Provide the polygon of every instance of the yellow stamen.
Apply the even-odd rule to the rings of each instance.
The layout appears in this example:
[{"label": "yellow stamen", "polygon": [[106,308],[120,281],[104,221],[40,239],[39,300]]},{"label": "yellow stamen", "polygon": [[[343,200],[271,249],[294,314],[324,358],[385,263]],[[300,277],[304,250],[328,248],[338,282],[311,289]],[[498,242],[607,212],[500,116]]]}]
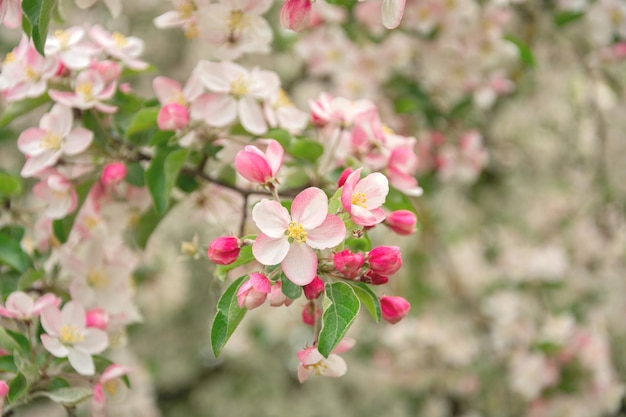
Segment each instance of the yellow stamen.
[{"label": "yellow stamen", "polygon": [[88,82],[78,85],[75,90],[77,94],[82,95],[86,101],[90,101],[94,99],[93,92],[93,84]]},{"label": "yellow stamen", "polygon": [[37,81],[40,79],[40,74],[37,73],[30,65],[26,65],[25,69],[26,71],[26,78],[30,80]]},{"label": "yellow stamen", "polygon": [[72,324],[64,324],[60,329],[60,337],[59,339],[61,343],[65,345],[69,345],[84,341],[84,336],[81,331],[78,327]]},{"label": "yellow stamen", "polygon": [[294,239],[296,242],[301,243],[305,242],[307,237],[307,233],[304,228],[302,224],[291,221],[288,227],[287,232],[288,237]]},{"label": "yellow stamen", "polygon": [[100,223],[99,219],[93,216],[85,216],[84,220],[83,221],[88,230],[94,230]]},{"label": "yellow stamen", "polygon": [[128,41],[126,37],[122,34],[118,32],[114,32],[112,35],[115,44],[118,48],[122,48],[128,44]]},{"label": "yellow stamen", "polygon": [[197,245],[193,242],[183,241],[181,245],[181,252],[185,255],[191,257],[192,257],[197,254],[198,250]]},{"label": "yellow stamen", "polygon": [[61,136],[56,135],[51,132],[46,132],[45,136],[41,139],[40,146],[45,149],[56,151],[60,149],[62,140]]},{"label": "yellow stamen", "polygon": [[61,30],[57,30],[54,32],[54,36],[58,41],[60,43],[61,49],[66,49],[69,45],[70,37],[71,37],[69,33],[66,31]]},{"label": "yellow stamen", "polygon": [[194,12],[197,10],[196,6],[193,1],[185,1],[178,6],[179,18],[182,19],[188,19],[192,17]]},{"label": "yellow stamen", "polygon": [[7,53],[3,62],[3,65],[5,65],[15,61],[16,59],[15,54],[12,52],[8,52],[10,53]]},{"label": "yellow stamen", "polygon": [[120,387],[120,380],[118,379],[114,379],[106,382],[102,384],[103,389],[110,395],[113,396],[117,393]]},{"label": "yellow stamen", "polygon": [[110,284],[110,278],[102,268],[91,268],[87,275],[87,280],[89,284],[92,288],[99,289],[107,288]]},{"label": "yellow stamen", "polygon": [[352,204],[363,208],[367,208],[366,204],[367,200],[366,196],[364,193],[358,192],[354,192],[356,193],[353,193],[351,202]]},{"label": "yellow stamen", "polygon": [[328,368],[327,364],[323,361],[319,361],[319,362],[309,365],[306,366],[306,368],[313,368],[314,372],[318,376],[322,375]]},{"label": "yellow stamen", "polygon": [[236,79],[232,80],[230,86],[230,93],[237,97],[240,97],[248,93],[248,82],[243,75],[239,75]]},{"label": "yellow stamen", "polygon": [[199,30],[197,25],[195,22],[189,24],[185,27],[185,31],[184,34],[187,39],[197,39],[199,36]]},{"label": "yellow stamen", "polygon": [[283,107],[293,107],[294,105],[285,91],[281,88],[280,88],[276,99],[274,107],[276,108]]},{"label": "yellow stamen", "polygon": [[228,25],[231,32],[235,32],[237,30],[241,30],[248,25],[249,20],[242,10],[233,10],[230,15],[228,19]]}]

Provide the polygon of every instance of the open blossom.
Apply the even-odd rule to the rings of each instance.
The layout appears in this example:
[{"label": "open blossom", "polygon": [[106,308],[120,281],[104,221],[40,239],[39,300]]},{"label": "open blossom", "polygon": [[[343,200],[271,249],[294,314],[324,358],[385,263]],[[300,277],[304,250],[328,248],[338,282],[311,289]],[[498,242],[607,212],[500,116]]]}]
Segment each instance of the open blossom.
[{"label": "open blossom", "polygon": [[254,134],[260,135],[267,131],[267,125],[261,105],[258,100],[269,99],[280,86],[280,81],[276,73],[260,69],[255,67],[250,71],[233,62],[221,62],[217,63],[204,61],[197,66],[198,75],[206,88],[213,93],[203,95],[197,99],[192,108],[192,118],[205,120],[210,126],[223,127],[232,123],[238,118],[245,129]]},{"label": "open blossom", "polygon": [[58,59],[53,57],[42,57],[27,37],[23,36],[18,46],[12,51],[7,54],[2,65],[2,72],[0,75],[0,91],[5,92],[5,97],[7,101],[11,102],[31,97],[38,97],[45,93],[48,86],[48,81],[56,75],[59,64]]},{"label": "open blossom", "polygon": [[46,207],[44,211],[44,215],[52,219],[60,219],[64,217],[75,210],[77,205],[77,195],[71,183],[63,176],[55,171],[51,171],[38,183],[33,186],[33,194],[38,198],[42,200],[46,203]]},{"label": "open blossom", "polygon": [[283,89],[279,88],[271,97],[265,101],[264,112],[268,122],[271,127],[279,127],[287,130],[293,134],[299,134],[307,126],[309,119],[309,115],[295,106]]},{"label": "open blossom", "polygon": [[344,183],[341,197],[341,201],[344,208],[351,216],[353,221],[357,224],[363,226],[372,226],[382,222],[385,218],[385,213],[381,207],[384,202],[389,191],[388,180],[382,173],[374,173],[370,174],[364,178],[360,180],[361,167],[350,174]]},{"label": "open blossom", "polygon": [[73,70],[83,69],[89,66],[91,59],[98,51],[96,47],[84,40],[86,33],[82,27],[77,26],[62,30],[57,30],[47,38],[44,51],[47,56],[57,56],[65,66]]},{"label": "open blossom", "polygon": [[317,257],[313,249],[322,249],[331,248],[342,242],[345,238],[346,230],[344,223],[336,216],[328,213],[328,196],[320,189],[313,186],[304,190],[294,198],[291,208],[291,214],[278,202],[264,199],[253,208],[252,215],[254,221],[261,232],[256,239],[252,247],[253,255],[261,264],[268,265],[280,264],[287,277],[297,285],[305,285],[311,282],[316,276],[318,261]]},{"label": "open blossom", "polygon": [[93,375],[96,371],[91,355],[103,352],[108,347],[108,338],[106,333],[99,329],[86,327],[86,315],[83,307],[79,302],[71,301],[65,305],[61,311],[56,307],[50,306],[44,309],[41,315],[41,323],[46,333],[41,336],[41,340],[45,348],[53,355],[57,357],[67,357],[72,367],[82,375]]},{"label": "open blossom", "polygon": [[138,70],[142,70],[148,67],[147,63],[137,58],[143,53],[144,43],[142,39],[132,36],[128,37],[118,32],[110,33],[100,26],[95,24],[89,31],[90,38],[97,44],[104,49],[107,54],[121,61],[127,66],[132,69]]},{"label": "open blossom", "polygon": [[50,111],[43,116],[39,124],[39,128],[30,128],[24,131],[18,138],[18,149],[27,156],[27,160],[21,172],[22,177],[31,177],[46,168],[54,166],[62,155],[69,156],[79,154],[89,147],[93,139],[93,132],[80,126],[72,129],[73,121],[73,115],[71,109],[59,104],[55,104]]},{"label": "open blossom", "polygon": [[235,167],[238,173],[248,180],[254,182],[261,184],[267,184],[271,182],[276,182],[276,176],[278,171],[282,165],[283,161],[284,149],[276,140],[267,140],[268,144],[266,152],[261,151],[259,148],[253,145],[246,145],[243,151],[238,152],[235,158]]},{"label": "open blossom", "polygon": [[344,338],[327,358],[324,358],[315,347],[309,347],[299,351],[297,355],[300,362],[297,373],[299,382],[303,383],[307,379],[313,374],[320,376],[325,376],[334,378],[343,376],[347,371],[347,365],[344,359],[337,355],[352,348],[355,344],[355,340],[350,338]]},{"label": "open blossom", "polygon": [[93,69],[89,69],[81,72],[76,78],[74,85],[74,91],[70,92],[54,90],[49,91],[50,97],[57,102],[69,107],[81,109],[87,109],[94,108],[105,113],[112,113],[116,111],[117,107],[103,103],[101,101],[111,99],[115,93],[116,83],[114,82],[107,85],[104,78],[99,71]]},{"label": "open blossom", "polygon": [[159,112],[157,120],[158,125],[161,130],[181,130],[188,126],[190,116],[189,111],[189,107],[192,101],[196,99],[202,92],[202,85],[194,72],[187,82],[184,88],[176,80],[162,76],[156,77],[153,81],[153,88],[162,107]]},{"label": "open blossom", "polygon": [[129,369],[117,364],[112,364],[106,368],[93,388],[93,396],[90,409],[91,417],[106,417],[106,406],[107,400],[114,398],[121,398],[125,393],[127,389],[121,378],[129,373]]},{"label": "open blossom", "polygon": [[209,52],[213,58],[224,60],[234,60],[246,53],[270,53],[270,45],[273,36],[270,24],[261,16],[272,6],[273,0],[220,0],[203,7],[202,13],[203,25],[199,26],[199,37],[209,42]]},{"label": "open blossom", "polygon": [[0,316],[22,320],[29,320],[38,315],[48,306],[59,306],[61,302],[61,299],[50,293],[43,295],[36,300],[35,300],[29,295],[21,291],[17,291],[10,294],[4,307],[0,305]]}]

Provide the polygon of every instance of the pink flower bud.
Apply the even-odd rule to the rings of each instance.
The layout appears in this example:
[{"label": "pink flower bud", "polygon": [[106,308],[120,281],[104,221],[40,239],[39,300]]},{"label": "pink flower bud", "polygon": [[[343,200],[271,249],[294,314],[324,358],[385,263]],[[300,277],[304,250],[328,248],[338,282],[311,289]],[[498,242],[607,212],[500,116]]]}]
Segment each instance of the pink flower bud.
[{"label": "pink flower bud", "polygon": [[242,151],[238,152],[235,158],[235,167],[238,173],[245,178],[250,181],[262,184],[266,184],[273,181],[283,162],[284,149],[276,140],[269,140],[266,152],[262,152],[258,147],[251,145],[246,146]]},{"label": "pink flower bud", "polygon": [[402,297],[396,296],[384,296],[380,298],[380,302],[382,314],[382,318],[389,323],[394,324],[398,322],[409,312],[410,308],[410,304],[407,300]]},{"label": "pink flower bud", "polygon": [[104,80],[107,85],[115,81],[117,81],[121,74],[121,67],[119,63],[115,61],[102,61],[98,62],[93,60],[91,66],[90,64],[90,69],[96,70],[99,74]]},{"label": "pink flower bud", "polygon": [[324,282],[318,276],[314,276],[316,277],[308,284],[303,287],[305,296],[309,300],[313,300],[318,298],[324,291]]},{"label": "pink flower bud", "polygon": [[227,265],[233,263],[239,256],[241,244],[240,240],[234,236],[227,236],[218,238],[211,242],[208,251],[208,257],[213,262],[220,265]]},{"label": "pink flower bud", "polygon": [[169,103],[161,108],[158,114],[157,121],[159,129],[167,131],[181,130],[188,126],[189,120],[189,113],[187,107],[178,103]]},{"label": "pink flower bud", "polygon": [[361,277],[361,281],[372,285],[381,285],[386,284],[389,280],[390,279],[386,276],[381,275],[371,270],[369,270]]},{"label": "pink flower bud", "polygon": [[110,186],[121,182],[126,177],[127,173],[127,168],[124,163],[120,162],[114,162],[106,165],[103,170],[101,177],[101,181],[104,186]]},{"label": "pink flower bud", "polygon": [[282,289],[282,282],[277,280],[272,286],[268,298],[270,306],[274,307],[278,307],[283,305],[288,306],[294,301],[283,294]]},{"label": "pink flower bud", "polygon": [[417,219],[414,213],[410,211],[406,210],[397,210],[387,215],[385,222],[386,225],[396,233],[400,235],[409,235],[413,234],[416,230]]},{"label": "pink flower bud", "polygon": [[92,308],[86,312],[86,326],[88,327],[97,328],[101,330],[106,330],[109,322],[109,315],[104,309],[100,308]]},{"label": "pink flower bud", "polygon": [[4,398],[8,393],[9,391],[9,387],[5,380],[0,380],[0,398]]},{"label": "pink flower bud", "polygon": [[310,326],[314,326],[315,324],[315,318],[316,310],[315,303],[313,302],[309,302],[303,307],[302,314],[302,319],[303,323]]},{"label": "pink flower bud", "polygon": [[342,187],[345,183],[347,179],[354,170],[352,168],[348,167],[343,171],[338,180],[338,187]]},{"label": "pink flower bud", "polygon": [[281,9],[280,18],[281,25],[285,28],[295,31],[301,31],[309,26],[311,14],[311,0],[286,0]]},{"label": "pink flower bud", "polygon": [[363,253],[353,253],[347,249],[340,252],[335,253],[333,258],[333,262],[336,269],[342,274],[348,278],[355,278],[358,274],[360,270],[364,263],[365,259]]},{"label": "pink flower bud", "polygon": [[373,249],[369,252],[368,259],[370,269],[380,275],[389,276],[397,272],[402,267],[402,260],[399,247],[395,246],[380,246]]},{"label": "pink flower bud", "polygon": [[246,308],[250,310],[255,308],[263,304],[271,290],[271,284],[269,280],[265,275],[258,273],[250,273],[250,279],[242,284],[237,292],[238,304],[240,308]]}]

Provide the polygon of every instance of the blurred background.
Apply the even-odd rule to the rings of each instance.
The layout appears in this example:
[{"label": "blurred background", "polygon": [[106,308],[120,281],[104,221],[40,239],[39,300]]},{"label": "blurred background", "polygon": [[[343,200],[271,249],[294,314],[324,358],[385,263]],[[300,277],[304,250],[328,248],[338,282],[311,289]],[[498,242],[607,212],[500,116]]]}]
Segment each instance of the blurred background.
[{"label": "blurred background", "polygon": [[[398,324],[376,323],[362,312],[348,335],[357,339],[357,346],[345,354],[349,372],[340,379],[314,378],[301,385],[296,378],[297,351],[311,341],[310,329],[300,323],[301,299],[289,308],[260,307],[249,313],[217,360],[209,347],[209,327],[218,297],[227,285],[215,279],[209,260],[181,259],[180,245],[197,234],[202,246],[221,235],[238,231],[240,220],[229,206],[238,196],[205,188],[192,194],[173,210],[151,238],[136,274],[136,299],[144,321],[130,328],[126,346],[113,352],[112,358],[133,368],[133,388],[125,401],[110,408],[109,416],[172,417],[288,416],[418,416],[422,417],[607,416],[626,415],[623,399],[626,374],[626,142],[625,137],[626,3],[622,1],[544,1],[408,0],[401,27],[389,32],[381,26],[378,0],[330,5],[319,0],[312,6],[321,23],[295,35],[278,27],[279,2],[265,16],[273,28],[272,54],[246,54],[239,63],[277,71],[295,103],[302,109],[323,90],[352,99],[374,100],[389,127],[400,134],[415,137],[419,156],[418,179],[425,193],[409,201],[418,214],[421,229],[411,237],[399,237],[378,229],[371,239],[376,244],[394,243],[402,247],[404,266],[384,290],[411,300],[411,313]],[[202,40],[188,40],[180,29],[157,30],[152,19],[176,7],[177,1],[124,2],[122,16],[112,22],[103,4],[82,12],[65,0],[66,25],[105,22],[108,28],[147,40],[143,58],[154,65],[156,71],[128,79],[134,90],[152,97],[151,80],[159,73],[184,82],[199,59],[213,59]],[[15,135],[34,122],[23,119],[0,131],[0,166],[17,172],[23,161],[15,148]],[[43,402],[19,415],[64,415],[63,411]],[[15,32],[0,32],[0,52],[7,53],[19,40]]]}]

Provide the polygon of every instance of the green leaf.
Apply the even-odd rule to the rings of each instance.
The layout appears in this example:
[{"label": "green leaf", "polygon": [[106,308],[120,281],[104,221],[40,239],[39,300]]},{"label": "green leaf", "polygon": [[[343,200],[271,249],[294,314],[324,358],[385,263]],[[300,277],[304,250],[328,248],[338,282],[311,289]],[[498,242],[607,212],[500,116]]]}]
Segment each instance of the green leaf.
[{"label": "green leaf", "polygon": [[200,184],[194,175],[182,173],[177,178],[176,186],[183,191],[187,193],[190,193],[194,191],[199,188]]},{"label": "green leaf", "polygon": [[344,337],[347,331],[355,320],[360,308],[360,304],[359,299],[350,285],[341,281],[330,284],[326,284],[326,290],[323,303],[322,325],[319,336],[318,346],[318,350],[326,359]]},{"label": "green leaf", "polygon": [[18,195],[22,193],[23,189],[23,183],[21,178],[16,175],[11,174],[6,172],[0,171],[0,197],[10,197]]},{"label": "green leaf", "polygon": [[280,277],[281,283],[281,289],[283,294],[287,297],[293,300],[299,299],[303,292],[302,287],[294,283],[286,277],[285,273],[281,273]]},{"label": "green leaf", "polygon": [[394,188],[390,186],[389,192],[385,201],[384,206],[394,211],[397,210],[408,210],[415,213],[416,211],[409,197],[405,194]]},{"label": "green leaf", "polygon": [[18,290],[22,291],[28,289],[36,282],[40,280],[45,276],[45,272],[42,270],[29,269],[19,278],[18,285]]},{"label": "green leaf", "polygon": [[265,138],[270,138],[275,140],[280,143],[281,146],[285,149],[289,149],[293,136],[288,131],[284,129],[275,128],[271,129],[262,136]]},{"label": "green leaf", "polygon": [[31,263],[29,256],[23,251],[18,240],[12,238],[2,233],[0,236],[0,264],[4,264],[21,273],[25,272]]},{"label": "green leaf", "polygon": [[132,119],[126,131],[126,136],[131,136],[138,133],[147,131],[153,128],[157,127],[157,119],[159,108],[152,107],[150,108],[142,108]]},{"label": "green leaf", "polygon": [[62,219],[55,220],[52,226],[53,232],[55,236],[61,243],[65,243],[69,237],[71,231],[77,216],[81,209],[95,181],[96,180],[89,180],[76,186],[75,190],[77,195],[77,206],[74,212]]},{"label": "green leaf", "polygon": [[7,329],[6,328],[6,333],[15,341],[20,351],[25,352],[23,353],[29,354],[31,350],[30,345],[28,338],[24,335],[20,333]]},{"label": "green leaf", "polygon": [[125,180],[128,183],[137,187],[143,187],[145,184],[145,171],[140,163],[137,162],[127,163],[127,174]]},{"label": "green leaf", "polygon": [[361,303],[369,312],[376,322],[379,322],[381,318],[381,309],[379,299],[376,295],[371,289],[368,285],[361,282],[353,281],[347,281],[348,284],[351,285],[355,293],[359,299]]},{"label": "green leaf", "polygon": [[189,153],[189,149],[180,149],[172,151],[171,148],[159,148],[156,154],[145,174],[145,181],[152,196],[157,213],[164,214],[169,206],[169,197],[179,173],[183,166]]},{"label": "green leaf", "polygon": [[228,273],[232,270],[242,265],[247,264],[251,262],[255,259],[252,253],[252,249],[250,245],[241,247],[239,255],[236,261],[228,265],[218,265],[215,270],[215,277],[221,281],[225,281]]},{"label": "green leaf", "polygon": [[9,382],[9,392],[7,397],[10,403],[13,404],[27,393],[28,389],[28,383],[26,378],[23,374],[19,373]]},{"label": "green leaf", "polygon": [[12,352],[13,351],[20,349],[19,345],[7,332],[4,328],[0,326],[0,347]]},{"label": "green leaf", "polygon": [[12,121],[17,118],[32,111],[42,105],[50,101],[50,99],[47,94],[42,94],[44,95],[34,98],[29,98],[19,101],[12,103],[3,111],[0,117],[0,127],[3,127],[7,125]]},{"label": "green leaf", "polygon": [[536,59],[530,47],[518,37],[509,34],[504,36],[504,39],[514,44],[518,48],[519,52],[520,59],[525,66],[530,67],[537,67]]},{"label": "green leaf", "polygon": [[32,396],[41,396],[46,397],[53,401],[64,405],[71,406],[81,403],[93,395],[93,390],[85,387],[71,387],[67,388],[60,388],[53,391],[39,391]]},{"label": "green leaf", "polygon": [[219,299],[217,306],[218,310],[214,318],[211,328],[211,345],[214,355],[217,357],[247,312],[247,309],[238,307],[236,292],[246,279],[249,279],[247,274],[235,280],[226,290]]},{"label": "green leaf", "polygon": [[148,144],[150,146],[156,146],[167,145],[170,139],[174,136],[174,132],[170,131],[164,131],[158,130],[152,136]]},{"label": "green leaf", "polygon": [[48,27],[54,10],[57,4],[57,0],[22,0],[22,10],[32,26],[30,34],[36,49],[43,57],[44,53],[44,46],[48,31]]},{"label": "green leaf", "polygon": [[67,380],[61,377],[53,377],[50,382],[48,386],[48,391],[53,391],[62,388],[67,388],[71,386]]},{"label": "green leaf", "polygon": [[13,373],[17,373],[17,366],[16,366],[12,355],[3,355],[1,356],[0,357],[0,373],[4,372]]},{"label": "green leaf", "polygon": [[323,145],[318,142],[306,139],[301,139],[293,142],[289,149],[289,153],[293,156],[300,159],[313,163],[324,153],[324,149]]},{"label": "green leaf", "polygon": [[565,11],[558,13],[554,16],[554,23],[559,27],[563,27],[569,24],[578,20],[584,16],[584,12]]}]

